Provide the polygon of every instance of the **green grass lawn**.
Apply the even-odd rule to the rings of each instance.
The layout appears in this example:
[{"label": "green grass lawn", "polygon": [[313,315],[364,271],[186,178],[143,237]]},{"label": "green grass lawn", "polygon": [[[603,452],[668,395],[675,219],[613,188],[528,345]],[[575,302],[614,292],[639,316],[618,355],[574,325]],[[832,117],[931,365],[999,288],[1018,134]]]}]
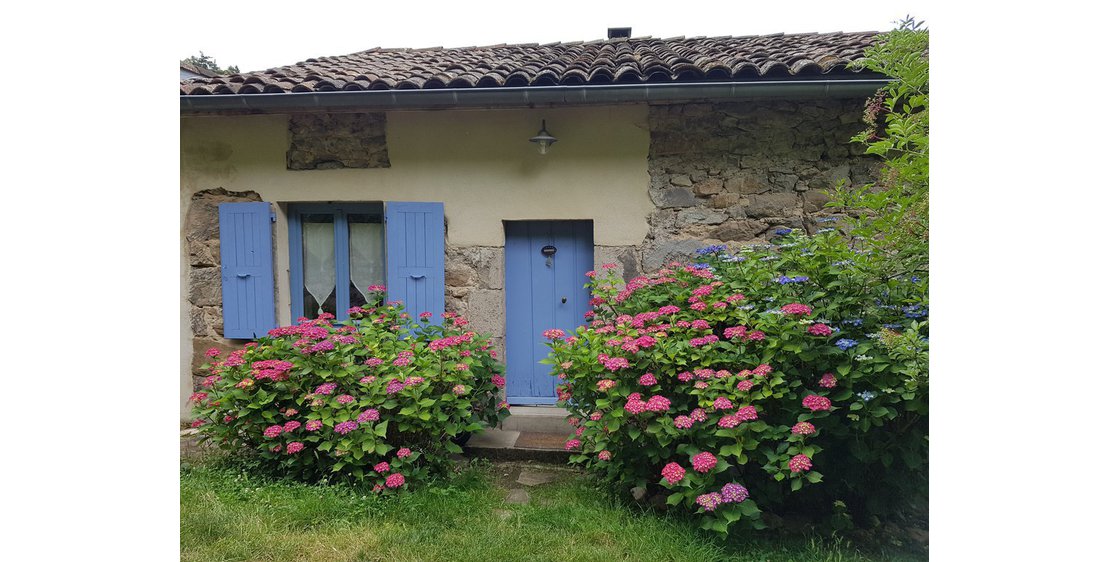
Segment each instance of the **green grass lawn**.
[{"label": "green grass lawn", "polygon": [[218,459],[181,465],[181,560],[186,561],[278,560],[301,561],[518,560],[541,561],[603,560],[763,561],[814,560],[914,560],[888,552],[864,554],[846,540],[740,534],[725,542],[685,519],[663,517],[613,500],[586,477],[578,474],[528,489],[532,501],[527,505],[504,504],[505,490],[497,485],[496,466],[477,462],[463,469],[457,477],[400,496],[381,498],[346,486],[315,486],[250,477]]}]

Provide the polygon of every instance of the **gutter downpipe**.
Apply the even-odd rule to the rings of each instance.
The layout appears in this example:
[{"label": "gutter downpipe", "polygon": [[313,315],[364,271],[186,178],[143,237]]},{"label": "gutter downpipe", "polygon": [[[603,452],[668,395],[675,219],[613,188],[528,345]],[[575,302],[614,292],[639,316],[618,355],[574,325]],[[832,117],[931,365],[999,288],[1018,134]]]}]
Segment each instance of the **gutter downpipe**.
[{"label": "gutter downpipe", "polygon": [[180,114],[231,113],[281,113],[295,111],[345,109],[375,110],[434,109],[599,105],[629,103],[669,102],[713,100],[740,100],[776,97],[793,99],[864,97],[871,95],[891,80],[883,78],[868,79],[733,82],[658,84],[632,84],[475,88],[460,89],[340,91],[285,93],[180,95]]}]

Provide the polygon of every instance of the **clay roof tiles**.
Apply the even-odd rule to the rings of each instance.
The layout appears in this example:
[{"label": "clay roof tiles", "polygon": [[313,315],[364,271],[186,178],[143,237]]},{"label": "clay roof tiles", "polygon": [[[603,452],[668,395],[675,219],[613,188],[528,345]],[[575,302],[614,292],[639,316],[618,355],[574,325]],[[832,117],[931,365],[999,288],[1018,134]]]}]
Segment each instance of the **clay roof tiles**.
[{"label": "clay roof tiles", "polygon": [[864,49],[872,43],[877,32],[840,32],[734,37],[679,37],[664,39],[646,37],[562,43],[501,45],[478,47],[399,49],[375,48],[347,55],[311,58],[297,64],[253,72],[180,81],[181,95],[236,94],[370,90],[537,86],[620,83],[624,84],[732,80],[784,79],[818,76],[850,78],[858,72],[847,65],[863,56]]}]

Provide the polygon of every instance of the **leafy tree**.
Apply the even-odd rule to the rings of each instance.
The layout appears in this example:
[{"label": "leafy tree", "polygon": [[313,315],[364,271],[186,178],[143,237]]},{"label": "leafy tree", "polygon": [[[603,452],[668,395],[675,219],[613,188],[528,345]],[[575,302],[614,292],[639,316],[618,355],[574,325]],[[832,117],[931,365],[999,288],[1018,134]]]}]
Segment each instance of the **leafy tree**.
[{"label": "leafy tree", "polygon": [[891,82],[867,101],[864,116],[868,128],[851,140],[866,144],[866,153],[884,158],[884,166],[876,183],[855,187],[839,186],[832,195],[830,206],[841,207],[856,217],[847,224],[857,246],[867,250],[856,262],[882,279],[925,274],[928,269],[929,95],[928,29],[908,16],[896,29],[881,36],[856,66],[891,77]]},{"label": "leafy tree", "polygon": [[204,54],[201,50],[199,56],[191,56],[179,62],[193,65],[199,68],[206,69],[221,75],[236,74],[240,72],[236,65],[232,65],[225,68],[221,68],[213,57]]}]

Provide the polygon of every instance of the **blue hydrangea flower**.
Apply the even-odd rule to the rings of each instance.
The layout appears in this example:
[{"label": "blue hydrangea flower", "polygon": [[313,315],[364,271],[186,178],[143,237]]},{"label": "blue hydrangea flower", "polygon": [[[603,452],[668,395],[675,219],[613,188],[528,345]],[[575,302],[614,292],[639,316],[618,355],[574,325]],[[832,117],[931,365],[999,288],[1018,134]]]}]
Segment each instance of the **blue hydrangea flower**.
[{"label": "blue hydrangea flower", "polygon": [[902,325],[898,323],[890,323],[886,324],[883,324],[882,327],[885,328],[893,330],[894,329],[898,329],[902,328]]},{"label": "blue hydrangea flower", "polygon": [[835,342],[835,345],[843,351],[845,351],[859,344],[854,340],[846,338],[843,338]]},{"label": "blue hydrangea flower", "polygon": [[904,316],[907,318],[920,318],[928,315],[927,308],[923,308],[919,305],[911,305],[903,308]]},{"label": "blue hydrangea flower", "polygon": [[858,327],[863,326],[864,320],[860,319],[847,319],[842,322],[843,324]]},{"label": "blue hydrangea flower", "polygon": [[864,391],[857,394],[863,402],[867,402],[871,400],[876,396],[874,392],[868,391]]},{"label": "blue hydrangea flower", "polygon": [[780,276],[777,280],[778,283],[782,285],[796,283],[803,283],[808,281],[810,279],[806,276],[791,277],[787,276]]},{"label": "blue hydrangea flower", "polygon": [[697,255],[706,255],[718,253],[727,251],[727,247],[723,245],[711,245],[703,248],[696,250]]},{"label": "blue hydrangea flower", "polygon": [[832,265],[835,266],[841,267],[854,264],[851,260],[841,260],[843,261],[838,261],[833,263]]},{"label": "blue hydrangea flower", "polygon": [[711,264],[703,263],[695,263],[691,266],[696,269],[712,269],[710,265]]},{"label": "blue hydrangea flower", "polygon": [[774,234],[777,235],[781,236],[789,234],[793,231],[792,230],[787,228],[779,228],[774,231]]},{"label": "blue hydrangea flower", "polygon": [[823,218],[818,218],[815,222],[822,223],[828,223],[835,222],[839,220],[839,217],[827,217]]},{"label": "blue hydrangea flower", "polygon": [[818,230],[817,231],[818,234],[825,233],[834,232],[837,230],[834,228],[822,228]]}]

